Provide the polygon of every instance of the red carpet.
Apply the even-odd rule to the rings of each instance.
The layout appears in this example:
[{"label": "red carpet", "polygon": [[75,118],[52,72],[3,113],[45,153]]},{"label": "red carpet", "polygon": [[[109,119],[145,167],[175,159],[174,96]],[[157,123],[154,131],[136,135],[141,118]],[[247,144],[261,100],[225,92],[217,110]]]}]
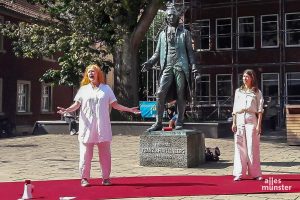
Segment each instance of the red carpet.
[{"label": "red carpet", "polygon": [[[57,200],[61,197],[76,197],[76,199],[84,200],[113,199],[141,197],[155,197],[178,196],[192,196],[209,195],[263,193],[281,193],[279,192],[293,193],[300,192],[300,174],[295,175],[264,175],[265,181],[246,180],[235,182],[232,180],[232,176],[157,176],[135,177],[130,177],[112,178],[113,186],[101,186],[101,179],[91,179],[91,187],[81,188],[79,179],[73,180],[33,181],[34,189],[33,195],[34,199],[46,199]],[[2,182],[0,185],[0,199],[11,200],[15,200],[22,197],[24,182]]]}]

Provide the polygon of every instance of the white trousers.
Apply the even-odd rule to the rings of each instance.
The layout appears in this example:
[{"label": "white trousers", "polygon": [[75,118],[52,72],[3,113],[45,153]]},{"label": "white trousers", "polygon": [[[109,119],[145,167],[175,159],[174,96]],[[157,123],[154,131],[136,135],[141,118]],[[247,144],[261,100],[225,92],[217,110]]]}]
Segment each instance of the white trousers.
[{"label": "white trousers", "polygon": [[256,124],[244,124],[243,126],[239,126],[237,127],[237,131],[234,136],[235,146],[234,163],[233,176],[242,178],[246,176],[246,175],[248,171],[248,175],[254,178],[256,177],[260,177],[262,175],[261,171],[260,160],[260,151],[259,147],[260,143],[260,135],[257,134],[256,129]]},{"label": "white trousers", "polygon": [[107,180],[110,176],[111,170],[111,156],[110,143],[112,142],[103,142],[95,144],[94,143],[85,143],[79,142],[80,150],[80,154],[79,169],[80,177],[83,178],[89,179],[90,177],[91,163],[93,157],[93,153],[94,145],[98,146],[98,152],[100,164],[100,166],[102,170],[102,178]]}]

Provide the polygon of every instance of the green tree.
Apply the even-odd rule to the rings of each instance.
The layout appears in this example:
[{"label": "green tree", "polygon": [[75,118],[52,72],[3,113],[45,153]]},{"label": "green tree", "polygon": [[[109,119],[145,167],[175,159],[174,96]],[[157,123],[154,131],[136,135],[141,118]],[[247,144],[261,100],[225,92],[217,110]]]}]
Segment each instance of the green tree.
[{"label": "green tree", "polygon": [[[139,71],[138,54],[139,47],[148,29],[158,10],[163,4],[163,0],[26,0],[30,3],[40,5],[44,13],[50,17],[42,20],[36,19],[30,23],[22,22],[18,24],[6,23],[0,26],[1,33],[13,39],[13,47],[16,55],[21,57],[36,58],[44,56],[50,56],[58,52],[63,52],[58,60],[61,70],[55,70],[51,69],[45,72],[41,79],[46,82],[67,85],[78,85],[83,68],[92,62],[101,65],[104,71],[108,71],[111,67],[115,67],[115,92],[120,102],[133,105],[137,105],[138,101],[138,75]],[[113,55],[113,63],[108,59],[109,55]]]},{"label": "green tree", "polygon": [[[159,10],[157,14],[153,20],[146,34],[146,38],[142,41],[139,53],[139,63],[142,63],[149,59],[152,55],[155,49],[159,34],[166,26],[166,20],[165,22],[166,17],[165,12],[161,10]],[[150,92],[154,89],[152,84],[156,84],[156,76],[153,76],[153,73],[149,73],[147,77],[147,73],[142,73],[139,77],[139,96],[140,100],[147,100],[147,83],[149,88],[148,89],[149,95],[154,95]]]}]

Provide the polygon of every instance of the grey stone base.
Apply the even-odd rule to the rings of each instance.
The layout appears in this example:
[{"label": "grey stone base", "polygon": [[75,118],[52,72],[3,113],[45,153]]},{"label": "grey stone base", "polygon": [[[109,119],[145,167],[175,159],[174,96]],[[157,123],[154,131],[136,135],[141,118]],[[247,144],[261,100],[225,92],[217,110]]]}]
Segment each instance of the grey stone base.
[{"label": "grey stone base", "polygon": [[203,133],[184,129],[185,130],[171,131],[164,131],[144,132],[140,137],[140,166],[165,167],[172,167],[185,168],[196,167],[200,164],[205,162],[205,138]]}]

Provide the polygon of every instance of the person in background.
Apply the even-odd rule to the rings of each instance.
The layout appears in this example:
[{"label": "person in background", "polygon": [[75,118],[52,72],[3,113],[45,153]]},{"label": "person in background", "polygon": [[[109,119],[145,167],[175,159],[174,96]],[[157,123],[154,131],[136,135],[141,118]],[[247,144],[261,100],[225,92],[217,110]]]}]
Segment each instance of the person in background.
[{"label": "person in background", "polygon": [[275,131],[276,129],[277,122],[277,118],[278,110],[276,105],[277,105],[276,99],[271,97],[269,97],[267,104],[266,113],[265,117],[269,118],[270,128],[271,130]]},{"label": "person in background", "polygon": [[264,102],[262,94],[260,90],[258,89],[256,76],[254,70],[248,69],[243,72],[243,84],[240,88],[236,89],[235,93],[233,109],[232,116],[233,114],[232,130],[234,133],[234,142],[235,146],[234,163],[234,167],[233,171],[234,181],[239,181],[245,177],[248,170],[248,175],[257,180],[262,180],[262,175],[260,163],[260,139],[262,123],[263,103]]},{"label": "person in background", "polygon": [[66,111],[63,115],[64,120],[69,124],[69,127],[70,135],[76,135],[78,131],[78,129],[77,125],[75,112],[70,112],[72,113],[67,112]]},{"label": "person in background", "polygon": [[79,119],[79,127],[78,136],[80,152],[79,170],[81,179],[81,186],[85,187],[89,186],[91,163],[93,156],[93,149],[95,144],[98,148],[99,159],[102,172],[102,185],[111,185],[110,177],[111,169],[111,149],[110,149],[112,138],[112,132],[110,120],[110,106],[120,111],[130,112],[138,115],[141,112],[135,107],[129,108],[118,103],[116,98],[112,90],[105,82],[104,74],[98,65],[89,65],[85,70],[84,76],[81,82],[81,86],[74,99],[74,103],[70,106],[68,108],[58,107],[58,113],[63,114],[66,112],[73,112],[80,108]]},{"label": "person in background", "polygon": [[176,121],[178,116],[176,112],[176,108],[175,104],[173,104],[169,103],[168,105],[167,103],[167,115],[169,119],[168,126],[172,128],[175,128],[176,124]]}]

